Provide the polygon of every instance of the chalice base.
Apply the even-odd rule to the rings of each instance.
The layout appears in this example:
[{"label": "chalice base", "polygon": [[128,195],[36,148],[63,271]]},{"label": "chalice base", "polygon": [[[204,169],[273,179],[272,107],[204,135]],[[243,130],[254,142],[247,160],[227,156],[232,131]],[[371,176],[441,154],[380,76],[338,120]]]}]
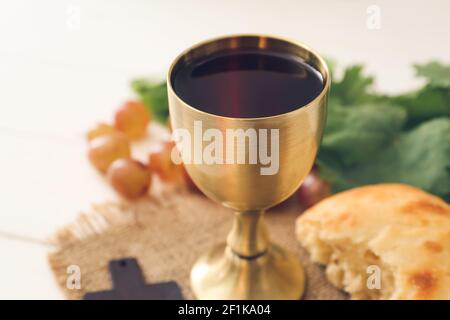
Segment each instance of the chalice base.
[{"label": "chalice base", "polygon": [[197,299],[232,300],[291,300],[300,299],[304,291],[305,283],[304,271],[298,257],[276,245],[271,244],[266,253],[254,258],[244,258],[237,255],[225,244],[219,244],[208,253],[198,259],[191,272],[191,286]]}]

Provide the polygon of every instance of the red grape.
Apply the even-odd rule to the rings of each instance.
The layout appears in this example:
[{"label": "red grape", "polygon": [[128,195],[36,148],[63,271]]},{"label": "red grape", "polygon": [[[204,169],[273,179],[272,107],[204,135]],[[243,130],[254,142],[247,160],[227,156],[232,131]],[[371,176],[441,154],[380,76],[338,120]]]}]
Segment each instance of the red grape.
[{"label": "red grape", "polygon": [[108,124],[104,123],[98,123],[95,127],[88,131],[87,136],[87,140],[90,141],[98,137],[115,133],[117,130],[112,126]]},{"label": "red grape", "polygon": [[172,183],[179,184],[185,183],[185,177],[186,175],[185,170],[182,164],[175,164],[172,160],[171,156],[172,150],[176,145],[171,141],[167,141],[154,146],[153,147],[149,155],[149,166],[155,174],[159,176],[161,180]]},{"label": "red grape", "polygon": [[147,166],[138,161],[127,158],[122,158],[114,161],[110,166],[107,172],[107,176],[108,180],[117,193],[127,199],[132,200],[144,196],[148,191],[151,184],[151,172]]},{"label": "red grape", "polygon": [[115,115],[115,127],[120,131],[124,133],[131,139],[136,139],[144,136],[147,130],[147,126],[150,121],[150,116],[144,104],[140,102],[134,101],[126,101],[117,111]]},{"label": "red grape", "polygon": [[106,172],[110,164],[115,160],[121,158],[125,158],[130,156],[130,147],[128,139],[124,135],[120,133],[111,134],[98,137],[89,142],[89,147],[88,156],[90,161],[98,170],[102,172]]}]

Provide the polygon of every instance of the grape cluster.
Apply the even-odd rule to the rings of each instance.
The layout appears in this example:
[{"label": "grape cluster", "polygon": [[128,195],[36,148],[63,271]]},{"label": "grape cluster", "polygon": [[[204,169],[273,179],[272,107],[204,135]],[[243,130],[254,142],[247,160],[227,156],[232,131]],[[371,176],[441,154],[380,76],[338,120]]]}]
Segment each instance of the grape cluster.
[{"label": "grape cluster", "polygon": [[146,195],[151,188],[153,175],[158,176],[163,182],[186,186],[191,189],[196,189],[182,164],[175,164],[171,158],[171,153],[175,143],[168,141],[161,142],[152,146],[151,151],[148,157],[149,161],[145,164],[132,158],[131,153],[131,141],[147,136],[147,129],[152,117],[143,103],[135,101],[127,101],[116,111],[113,124],[100,123],[87,132],[88,148],[88,158],[93,166],[107,177],[108,182],[119,195],[129,200],[137,199]]}]

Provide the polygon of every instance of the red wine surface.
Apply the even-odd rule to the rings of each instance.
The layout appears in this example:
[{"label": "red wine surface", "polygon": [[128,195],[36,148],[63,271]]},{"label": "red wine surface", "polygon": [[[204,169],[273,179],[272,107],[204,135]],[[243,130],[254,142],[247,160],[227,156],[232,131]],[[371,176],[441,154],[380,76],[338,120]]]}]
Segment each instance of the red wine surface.
[{"label": "red wine surface", "polygon": [[243,118],[253,118],[271,116],[289,112],[306,105],[319,95],[323,88],[323,78],[318,71],[298,58],[293,56],[261,49],[262,50],[232,50],[221,52],[202,60],[193,61],[176,69],[171,79],[173,88],[180,98],[194,108],[210,113],[226,117]]}]

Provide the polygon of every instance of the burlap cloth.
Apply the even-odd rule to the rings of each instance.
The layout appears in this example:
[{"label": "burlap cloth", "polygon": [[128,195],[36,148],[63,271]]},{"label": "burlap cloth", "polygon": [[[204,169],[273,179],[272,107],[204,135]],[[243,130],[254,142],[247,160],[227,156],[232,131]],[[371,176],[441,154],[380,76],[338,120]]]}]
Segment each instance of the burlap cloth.
[{"label": "burlap cloth", "polygon": [[[174,280],[181,286],[185,297],[191,299],[193,295],[189,283],[190,268],[198,257],[216,243],[223,242],[231,226],[233,215],[231,211],[214,203],[203,196],[185,191],[167,192],[132,203],[109,203],[94,205],[92,212],[81,214],[77,221],[59,231],[52,240],[56,249],[49,254],[49,261],[58,283],[67,298],[80,300],[86,292],[103,290],[111,288],[108,264],[110,260],[128,257],[136,257],[148,282],[156,282]],[[295,252],[304,264],[307,275],[307,287],[304,299],[343,299],[347,297],[326,281],[323,268],[310,263],[307,252],[297,243],[294,234],[294,221],[301,211],[295,201],[290,200],[286,205],[267,211],[266,219],[272,240]],[[67,267],[71,265],[79,265],[81,272],[81,289],[66,289],[67,275]]]}]

